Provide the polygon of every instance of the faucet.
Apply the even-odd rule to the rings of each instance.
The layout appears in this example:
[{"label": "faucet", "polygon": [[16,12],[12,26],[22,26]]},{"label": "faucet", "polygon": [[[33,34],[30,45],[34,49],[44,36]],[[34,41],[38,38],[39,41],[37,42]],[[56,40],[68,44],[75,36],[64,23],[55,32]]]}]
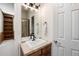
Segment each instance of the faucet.
[{"label": "faucet", "polygon": [[31,32],[30,39],[32,39],[32,41],[35,41],[35,37],[36,38],[33,32],[32,34]]}]

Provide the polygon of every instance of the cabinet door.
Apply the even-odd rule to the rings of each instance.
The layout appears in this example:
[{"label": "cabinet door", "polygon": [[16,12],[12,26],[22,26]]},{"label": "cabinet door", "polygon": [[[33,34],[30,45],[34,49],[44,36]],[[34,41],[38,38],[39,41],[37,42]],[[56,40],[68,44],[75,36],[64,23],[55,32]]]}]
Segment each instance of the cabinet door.
[{"label": "cabinet door", "polygon": [[42,49],[42,56],[51,56],[51,44],[46,46]]},{"label": "cabinet door", "polygon": [[41,56],[41,49],[29,55],[30,56]]}]

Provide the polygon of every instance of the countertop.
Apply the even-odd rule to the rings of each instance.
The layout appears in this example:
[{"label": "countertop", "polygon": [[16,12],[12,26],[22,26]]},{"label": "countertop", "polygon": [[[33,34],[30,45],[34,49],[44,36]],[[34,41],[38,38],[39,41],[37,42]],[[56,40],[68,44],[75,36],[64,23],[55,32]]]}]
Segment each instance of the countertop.
[{"label": "countertop", "polygon": [[25,43],[21,43],[21,50],[24,56],[26,56],[42,48],[47,45],[52,43],[52,41],[51,40],[47,40],[47,41],[41,44],[40,45],[33,48],[31,48],[27,45]]}]

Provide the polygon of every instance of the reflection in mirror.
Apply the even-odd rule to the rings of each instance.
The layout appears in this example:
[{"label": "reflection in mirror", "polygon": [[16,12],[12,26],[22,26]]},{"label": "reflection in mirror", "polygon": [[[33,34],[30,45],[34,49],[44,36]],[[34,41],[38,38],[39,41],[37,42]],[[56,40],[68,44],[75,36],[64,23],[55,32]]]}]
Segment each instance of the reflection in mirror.
[{"label": "reflection in mirror", "polygon": [[25,37],[30,35],[30,20],[28,19],[23,19],[22,17],[22,37]]},{"label": "reflection in mirror", "polygon": [[43,26],[44,24],[44,35],[47,36],[48,30],[47,26],[47,22],[44,22]]},{"label": "reflection in mirror", "polygon": [[32,16],[31,19],[31,25],[32,33],[30,34],[34,34],[34,16]]},{"label": "reflection in mirror", "polygon": [[37,31],[35,27],[36,27],[36,23],[38,22],[40,24],[37,24],[38,30],[38,34],[40,38],[41,34],[41,26],[42,28],[41,24],[42,26],[40,19],[41,21],[40,15],[39,17],[39,13],[37,13],[38,11],[38,9],[30,7],[29,5],[29,7],[24,5],[22,5],[21,8],[21,22],[22,26],[21,24],[22,28],[21,26],[22,32],[21,33],[22,37],[27,37],[31,36],[29,37],[33,36],[33,37],[37,35],[36,31],[37,33]]},{"label": "reflection in mirror", "polygon": [[39,35],[39,23],[36,24],[37,30],[37,35]]},{"label": "reflection in mirror", "polygon": [[22,26],[21,24],[22,33],[21,31],[22,35],[21,33],[22,37],[28,37],[30,34],[30,18],[28,16],[29,14],[28,13],[29,11],[24,9],[22,6],[21,11],[21,20]]},{"label": "reflection in mirror", "polygon": [[21,9],[21,20],[22,26],[21,24],[22,32],[21,31],[22,35],[21,33],[22,37],[27,37],[33,35],[34,35],[34,21],[35,23],[34,18],[34,12],[29,9],[26,10],[23,6]]}]

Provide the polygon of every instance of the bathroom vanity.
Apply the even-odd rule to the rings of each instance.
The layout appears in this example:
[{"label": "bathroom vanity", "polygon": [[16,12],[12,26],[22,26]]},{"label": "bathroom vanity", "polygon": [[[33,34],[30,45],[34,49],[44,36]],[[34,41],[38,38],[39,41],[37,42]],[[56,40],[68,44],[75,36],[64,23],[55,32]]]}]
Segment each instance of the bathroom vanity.
[{"label": "bathroom vanity", "polygon": [[[22,20],[21,18],[22,22],[22,33],[21,31],[22,37],[22,41],[24,37],[25,42],[22,42],[20,47],[21,49],[21,55],[24,56],[51,56],[51,45],[52,43],[51,42],[53,41],[47,40],[42,39],[42,23],[41,19],[42,21],[42,16],[41,16],[37,13],[38,12],[33,10],[27,9],[27,11],[23,5],[21,9],[22,13],[21,11],[22,17],[21,15]],[[44,31],[46,36],[47,36],[47,22],[43,22],[45,23],[43,24],[46,30]],[[31,38],[26,38],[26,37],[30,37]]]},{"label": "bathroom vanity", "polygon": [[[22,43],[21,46],[21,55],[24,56],[51,56],[51,45],[52,45],[51,41],[47,41],[45,42],[38,44],[40,45],[34,44],[38,46],[31,47],[33,46],[31,46],[26,43]],[[38,43],[38,42],[37,41],[37,43]]]}]

